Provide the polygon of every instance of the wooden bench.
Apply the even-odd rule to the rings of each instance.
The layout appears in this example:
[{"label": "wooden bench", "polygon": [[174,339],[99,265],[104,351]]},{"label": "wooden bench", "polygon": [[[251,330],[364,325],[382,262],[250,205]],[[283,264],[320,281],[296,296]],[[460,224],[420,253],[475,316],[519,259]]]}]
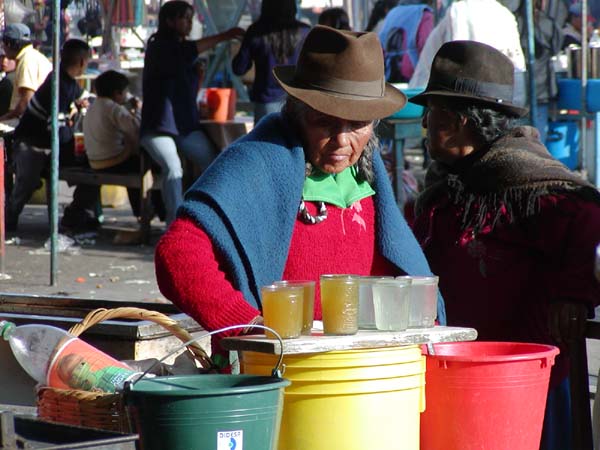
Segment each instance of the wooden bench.
[{"label": "wooden bench", "polygon": [[[153,210],[151,202],[151,190],[161,188],[160,176],[153,176],[150,167],[150,158],[142,152],[140,154],[140,171],[137,173],[126,173],[122,174],[102,171],[84,167],[63,167],[59,169],[59,179],[64,181],[71,185],[83,184],[100,186],[105,185],[111,185],[122,186],[128,188],[136,188],[140,190],[140,203],[139,207],[140,217],[140,221],[141,243],[148,243],[150,236],[150,224],[153,214]],[[51,184],[47,182],[47,187]]]}]

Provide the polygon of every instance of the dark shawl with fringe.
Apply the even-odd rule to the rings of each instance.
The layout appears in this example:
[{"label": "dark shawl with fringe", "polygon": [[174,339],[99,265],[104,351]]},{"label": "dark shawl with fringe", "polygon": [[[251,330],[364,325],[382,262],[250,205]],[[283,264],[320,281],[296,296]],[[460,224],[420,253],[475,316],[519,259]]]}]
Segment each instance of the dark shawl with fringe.
[{"label": "dark shawl with fringe", "polygon": [[534,215],[538,210],[540,198],[545,195],[563,193],[572,193],[600,204],[600,194],[596,188],[553,158],[539,140],[537,130],[531,127],[516,127],[503,137],[497,140],[486,150],[475,152],[463,158],[451,167],[435,162],[430,167],[425,178],[425,188],[417,200],[416,207],[416,215],[420,214],[434,204],[446,193],[454,205],[463,205],[461,229],[472,229],[475,236],[485,225],[494,228],[501,217],[508,217],[508,222],[512,223]]}]

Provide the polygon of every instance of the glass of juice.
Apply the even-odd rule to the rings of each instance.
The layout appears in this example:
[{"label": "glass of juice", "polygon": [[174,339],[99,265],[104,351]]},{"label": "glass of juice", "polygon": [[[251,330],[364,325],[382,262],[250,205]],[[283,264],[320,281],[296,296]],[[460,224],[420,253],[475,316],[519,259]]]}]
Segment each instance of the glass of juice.
[{"label": "glass of juice", "polygon": [[331,335],[352,335],[357,333],[358,329],[358,315],[359,283],[357,277],[349,275],[322,275],[320,278],[320,288],[323,326],[324,334]]},{"label": "glass of juice", "polygon": [[302,287],[304,292],[303,315],[302,335],[311,335],[311,331],[313,326],[314,314],[315,281],[306,280],[285,280],[283,281],[276,281],[274,285],[291,286],[297,286]]},{"label": "glass of juice", "polygon": [[[269,285],[261,287],[262,303],[262,310],[265,326],[274,329],[284,339],[295,338],[299,337],[302,331],[303,317],[304,289],[300,286],[291,286]],[[273,333],[265,330],[266,336],[271,339],[275,339]]]}]

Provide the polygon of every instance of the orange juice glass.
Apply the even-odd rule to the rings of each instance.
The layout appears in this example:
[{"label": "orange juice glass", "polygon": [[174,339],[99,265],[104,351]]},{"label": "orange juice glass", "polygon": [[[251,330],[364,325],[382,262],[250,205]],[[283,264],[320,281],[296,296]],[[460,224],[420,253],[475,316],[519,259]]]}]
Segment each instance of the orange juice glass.
[{"label": "orange juice glass", "polygon": [[[302,330],[303,318],[304,288],[300,286],[292,286],[270,285],[261,288],[262,300],[262,309],[264,321],[264,325],[276,331],[283,339],[296,338],[300,336]],[[275,334],[265,331],[266,336],[271,339],[275,339]]]},{"label": "orange juice glass", "polygon": [[320,278],[320,283],[323,329],[325,334],[332,335],[349,335],[356,334],[358,330],[358,313],[359,283],[357,278],[349,275],[322,275]]},{"label": "orange juice glass", "polygon": [[293,286],[298,286],[303,288],[304,295],[303,312],[303,316],[302,335],[311,335],[311,331],[313,326],[314,314],[315,283],[314,281],[302,280],[285,280],[283,281],[276,281],[274,285]]}]

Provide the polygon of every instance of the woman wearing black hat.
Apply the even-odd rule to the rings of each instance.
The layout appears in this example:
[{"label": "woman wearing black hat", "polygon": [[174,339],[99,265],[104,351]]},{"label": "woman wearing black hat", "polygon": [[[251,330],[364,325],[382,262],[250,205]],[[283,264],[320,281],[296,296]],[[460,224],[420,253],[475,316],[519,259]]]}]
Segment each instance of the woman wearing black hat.
[{"label": "woman wearing black hat", "polygon": [[428,107],[422,123],[427,132],[428,149],[434,162],[428,170],[425,189],[417,200],[414,230],[434,271],[440,278],[440,288],[445,298],[449,325],[475,327],[481,340],[546,343],[560,346],[561,351],[552,370],[542,449],[570,449],[570,417],[567,343],[582,337],[587,317],[592,315],[600,299],[600,287],[593,275],[595,247],[600,241],[600,195],[596,189],[553,158],[539,140],[538,132],[532,127],[513,127],[513,119],[523,115],[528,111],[512,104],[513,66],[508,58],[490,46],[472,41],[455,41],[443,45],[434,58],[428,85],[425,92],[409,100]]},{"label": "woman wearing black hat", "polygon": [[[344,32],[317,25],[307,36],[296,66],[277,66],[273,73],[289,96],[283,111],[265,117],[251,133],[224,151],[189,191],[177,219],[159,242],[156,252],[156,270],[159,286],[164,295],[208,330],[234,324],[256,323],[261,320],[260,287],[282,279],[318,280],[322,273],[350,273],[362,275],[430,274],[426,260],[398,208],[373,135],[373,122],[405,106],[406,96],[385,83],[382,51],[376,34]],[[314,317],[320,321],[321,309],[317,294]],[[439,304],[439,318],[443,322],[443,304]],[[221,351],[215,343],[214,351]]]}]

